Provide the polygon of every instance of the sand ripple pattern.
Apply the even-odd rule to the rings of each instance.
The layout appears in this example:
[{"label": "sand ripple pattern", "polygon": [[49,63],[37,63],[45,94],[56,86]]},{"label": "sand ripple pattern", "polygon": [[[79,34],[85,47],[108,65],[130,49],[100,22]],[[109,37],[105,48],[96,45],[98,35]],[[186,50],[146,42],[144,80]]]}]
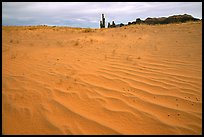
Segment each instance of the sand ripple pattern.
[{"label": "sand ripple pattern", "polygon": [[[189,33],[187,29],[181,34],[182,29],[186,27],[191,28],[200,28],[200,24],[181,24],[173,26],[174,30],[177,27],[178,32],[175,32],[167,26],[160,28],[156,25],[153,29],[148,26],[138,26],[126,28],[111,29],[106,31],[96,30],[88,35],[81,30],[74,29],[62,28],[57,31],[48,28],[41,34],[42,29],[30,31],[26,30],[19,30],[19,34],[16,39],[18,39],[21,46],[13,43],[7,43],[7,38],[3,38],[3,56],[2,97],[2,106],[3,134],[146,134],[202,134],[202,61],[199,56],[195,57],[194,52],[199,53],[201,44],[197,42],[197,49],[186,42],[192,38],[191,43],[196,40],[201,40],[199,36],[193,32]],[[45,46],[41,45],[35,46],[35,41],[43,37]],[[19,40],[24,39],[30,40],[32,35],[33,40],[33,45],[27,46],[26,42]],[[29,37],[21,37],[24,32],[29,33]],[[59,34],[64,39],[56,43],[55,41],[60,39]],[[3,35],[12,33],[4,30]],[[180,49],[174,45],[180,43]],[[117,42],[125,38],[127,41]],[[7,46],[10,44],[15,46],[12,48]],[[179,55],[176,57],[172,58],[173,55]],[[165,34],[170,34],[161,38]],[[192,51],[190,56],[188,51]]]}]

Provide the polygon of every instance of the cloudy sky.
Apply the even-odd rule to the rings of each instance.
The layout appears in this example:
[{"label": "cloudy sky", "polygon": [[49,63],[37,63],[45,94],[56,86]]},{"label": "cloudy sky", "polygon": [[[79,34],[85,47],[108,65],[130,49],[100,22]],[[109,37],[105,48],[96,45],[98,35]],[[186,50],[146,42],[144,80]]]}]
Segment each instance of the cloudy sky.
[{"label": "cloudy sky", "polygon": [[63,26],[82,27],[99,28],[99,22],[101,19],[101,14],[104,13],[106,20],[106,27],[108,22],[114,20],[116,24],[122,23],[127,24],[130,20],[131,22],[138,18],[145,19],[148,17],[167,17],[171,15],[180,14],[189,14],[196,18],[202,18],[202,2],[2,2],[2,25],[44,25],[42,24],[48,25]]}]

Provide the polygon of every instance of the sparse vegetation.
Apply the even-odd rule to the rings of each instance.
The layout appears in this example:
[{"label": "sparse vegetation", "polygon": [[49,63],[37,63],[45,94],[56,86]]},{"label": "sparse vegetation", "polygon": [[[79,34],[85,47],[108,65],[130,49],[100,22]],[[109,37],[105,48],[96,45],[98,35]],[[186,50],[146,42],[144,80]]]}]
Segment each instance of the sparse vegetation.
[{"label": "sparse vegetation", "polygon": [[79,44],[79,42],[77,40],[74,45],[74,46],[78,46]]},{"label": "sparse vegetation", "polygon": [[29,30],[36,30],[38,28],[36,27],[29,27]]},{"label": "sparse vegetation", "polygon": [[10,40],[9,43],[19,44],[18,43],[20,42],[17,40]]},{"label": "sparse vegetation", "polygon": [[82,32],[86,33],[93,32],[93,30],[89,28],[87,29],[86,29]]},{"label": "sparse vegetation", "polygon": [[56,27],[57,28],[53,28],[54,31],[58,31],[60,30]]},{"label": "sparse vegetation", "polygon": [[11,59],[15,59],[17,56],[17,54],[12,54],[11,57]]}]

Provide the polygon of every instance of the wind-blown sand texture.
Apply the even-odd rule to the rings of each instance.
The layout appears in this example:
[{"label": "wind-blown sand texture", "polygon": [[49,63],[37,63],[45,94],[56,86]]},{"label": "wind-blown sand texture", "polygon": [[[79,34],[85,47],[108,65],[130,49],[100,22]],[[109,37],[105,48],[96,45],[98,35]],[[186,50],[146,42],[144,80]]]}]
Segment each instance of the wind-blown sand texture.
[{"label": "wind-blown sand texture", "polygon": [[99,29],[86,29],[63,27],[58,27],[36,26],[28,27],[3,26],[2,61],[2,118],[3,134],[202,134],[202,22],[188,22],[190,23],[159,25],[132,25],[119,28]]}]

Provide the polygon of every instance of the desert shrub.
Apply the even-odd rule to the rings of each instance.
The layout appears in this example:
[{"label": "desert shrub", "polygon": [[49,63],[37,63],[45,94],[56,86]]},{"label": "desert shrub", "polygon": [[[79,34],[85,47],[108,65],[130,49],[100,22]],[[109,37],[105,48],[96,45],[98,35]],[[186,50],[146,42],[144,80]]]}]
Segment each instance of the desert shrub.
[{"label": "desert shrub", "polygon": [[55,31],[59,31],[59,30],[56,26],[56,29],[54,26],[53,30]]},{"label": "desert shrub", "polygon": [[86,29],[82,32],[86,33],[93,32],[93,30],[89,28],[87,29]]},{"label": "desert shrub", "polygon": [[15,59],[17,56],[17,54],[15,53],[11,55],[11,59]]},{"label": "desert shrub", "polygon": [[34,27],[30,27],[29,30],[36,30],[38,28]]},{"label": "desert shrub", "polygon": [[74,46],[78,46],[79,44],[79,42],[77,40],[74,44]]}]

